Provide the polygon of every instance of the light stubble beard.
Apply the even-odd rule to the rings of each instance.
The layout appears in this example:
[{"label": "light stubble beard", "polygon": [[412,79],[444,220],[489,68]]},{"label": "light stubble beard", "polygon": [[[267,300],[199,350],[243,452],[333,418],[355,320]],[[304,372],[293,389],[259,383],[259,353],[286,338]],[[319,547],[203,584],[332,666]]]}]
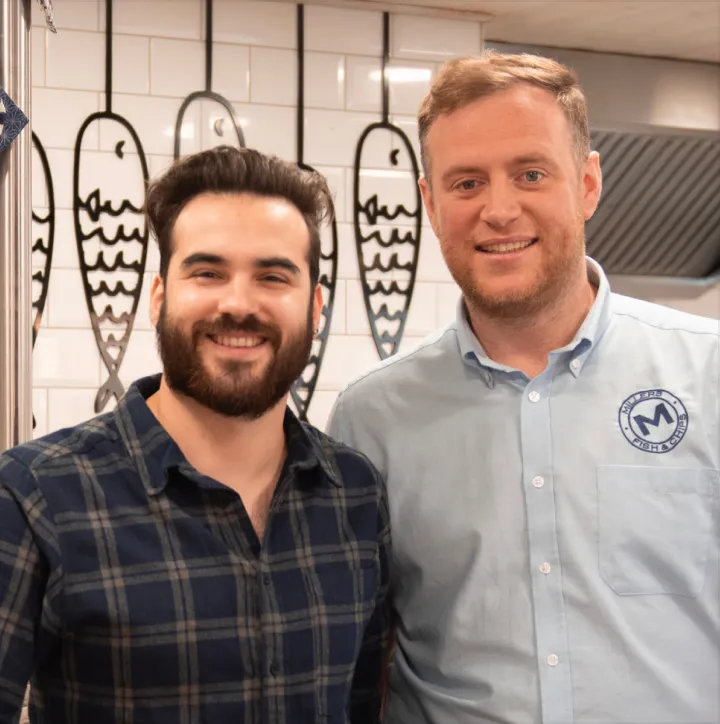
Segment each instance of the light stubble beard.
[{"label": "light stubble beard", "polygon": [[485,317],[519,322],[530,320],[543,310],[561,307],[584,278],[586,245],[583,221],[576,227],[572,247],[575,253],[569,258],[555,257],[548,260],[539,270],[538,278],[527,288],[498,295],[491,295],[480,289],[470,273],[453,276],[460,287],[466,302],[475,312]]}]

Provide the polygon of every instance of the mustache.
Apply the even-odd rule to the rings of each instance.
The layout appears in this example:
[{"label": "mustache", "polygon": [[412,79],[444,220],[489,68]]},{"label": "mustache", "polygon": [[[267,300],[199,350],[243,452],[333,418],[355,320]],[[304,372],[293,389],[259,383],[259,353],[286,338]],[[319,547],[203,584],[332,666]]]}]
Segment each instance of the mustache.
[{"label": "mustache", "polygon": [[228,314],[223,314],[218,319],[211,321],[201,321],[196,323],[194,329],[195,336],[208,335],[214,336],[232,333],[247,333],[261,336],[271,341],[279,339],[281,335],[278,326],[261,322],[255,315],[249,315],[240,319]]}]

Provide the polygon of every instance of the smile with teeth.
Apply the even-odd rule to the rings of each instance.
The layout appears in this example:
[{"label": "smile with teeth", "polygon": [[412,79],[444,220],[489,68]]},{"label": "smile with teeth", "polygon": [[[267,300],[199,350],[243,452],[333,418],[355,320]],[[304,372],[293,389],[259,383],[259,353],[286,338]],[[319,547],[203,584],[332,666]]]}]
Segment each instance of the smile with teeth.
[{"label": "smile with teeth", "polygon": [[493,254],[500,254],[513,252],[522,250],[530,246],[535,243],[536,239],[527,239],[527,240],[493,244],[485,247],[480,247],[480,250],[486,253]]},{"label": "smile with teeth", "polygon": [[211,336],[211,339],[217,344],[222,346],[238,348],[237,347],[249,348],[256,347],[262,344],[265,340],[260,337],[255,337],[215,336]]}]

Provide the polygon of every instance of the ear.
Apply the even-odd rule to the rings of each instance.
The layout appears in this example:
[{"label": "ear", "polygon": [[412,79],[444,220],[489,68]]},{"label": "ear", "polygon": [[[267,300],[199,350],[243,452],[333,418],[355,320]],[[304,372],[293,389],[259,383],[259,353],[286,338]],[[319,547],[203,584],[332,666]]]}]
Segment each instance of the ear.
[{"label": "ear", "polygon": [[165,296],[165,285],[160,275],[158,273],[153,280],[150,293],[150,320],[154,327],[156,327],[160,316],[160,313]]},{"label": "ear", "polygon": [[439,238],[439,225],[437,221],[433,196],[430,184],[426,176],[422,176],[418,181],[419,186],[423,200],[431,226],[435,234],[435,236]]},{"label": "ear", "polygon": [[317,330],[319,328],[324,302],[322,286],[317,283],[313,297],[313,330]]},{"label": "ear", "polygon": [[583,196],[582,203],[584,218],[586,222],[592,217],[596,210],[600,199],[602,188],[602,176],[599,155],[596,151],[592,151],[584,163],[582,174],[582,190]]}]

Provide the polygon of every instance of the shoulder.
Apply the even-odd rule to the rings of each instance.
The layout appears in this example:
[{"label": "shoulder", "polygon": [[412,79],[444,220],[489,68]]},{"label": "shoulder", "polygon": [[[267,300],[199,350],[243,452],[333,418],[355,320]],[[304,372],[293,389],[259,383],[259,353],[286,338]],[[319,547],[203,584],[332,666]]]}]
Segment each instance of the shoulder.
[{"label": "shoulder", "polygon": [[303,428],[321,455],[334,460],[341,469],[354,471],[374,477],[377,472],[373,464],[366,455],[351,447],[331,437],[308,423],[303,423]]},{"label": "shoulder", "polygon": [[375,466],[365,454],[331,437],[308,423],[304,423],[303,427],[324,460],[329,464],[344,486],[358,487],[370,485],[374,487],[383,483]]},{"label": "shoulder", "polygon": [[634,329],[642,326],[647,333],[665,337],[673,334],[697,339],[700,344],[704,341],[712,343],[717,341],[720,337],[720,320],[699,316],[658,304],[628,297],[613,293],[612,298],[612,311],[614,319],[618,322]]},{"label": "shoulder", "polygon": [[397,354],[374,365],[360,375],[350,381],[340,392],[341,397],[357,399],[382,393],[403,382],[407,383],[418,377],[425,381],[433,370],[439,370],[443,365],[455,362],[459,359],[456,323],[452,323],[434,332],[413,348]]},{"label": "shoulder", "polygon": [[68,466],[79,456],[87,458],[106,455],[109,450],[121,444],[113,413],[109,412],[73,427],[62,429],[47,435],[14,447],[0,455],[0,480],[6,481],[20,477],[38,479],[44,476],[62,475],[68,471]]}]

